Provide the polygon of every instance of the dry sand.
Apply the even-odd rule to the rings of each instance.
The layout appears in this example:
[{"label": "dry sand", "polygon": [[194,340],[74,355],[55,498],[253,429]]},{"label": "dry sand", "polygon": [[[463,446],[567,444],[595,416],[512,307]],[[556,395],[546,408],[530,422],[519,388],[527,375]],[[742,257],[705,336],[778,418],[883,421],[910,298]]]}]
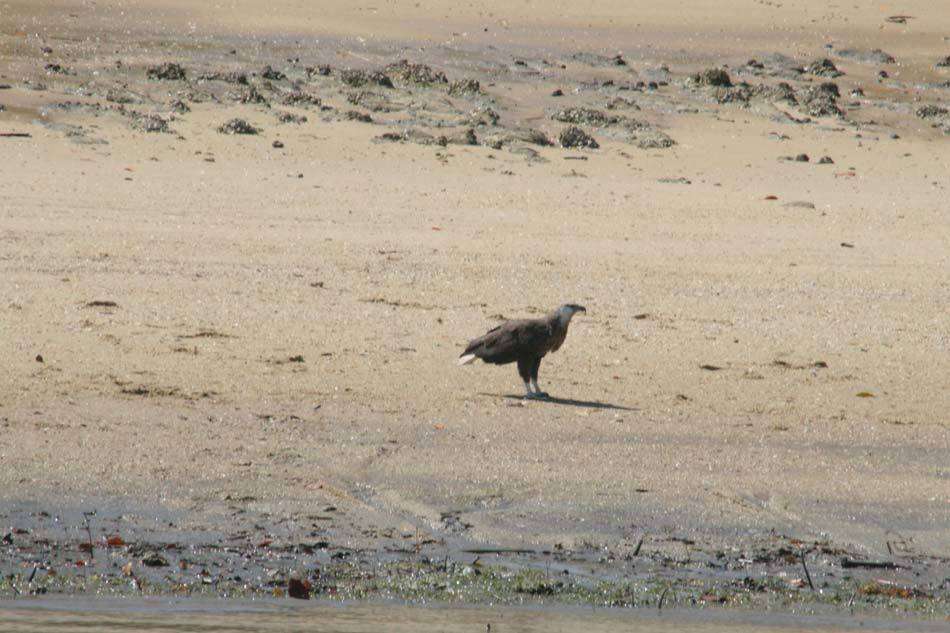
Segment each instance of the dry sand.
[{"label": "dry sand", "polygon": [[[582,2],[368,3],[112,1],[74,3],[7,1],[0,7],[0,132],[29,132],[30,138],[0,138],[0,490],[12,525],[22,501],[81,508],[104,496],[208,514],[239,498],[277,518],[332,503],[352,522],[345,538],[373,544],[369,527],[506,545],[629,548],[645,533],[647,548],[674,548],[670,535],[740,544],[751,534],[779,533],[840,544],[872,556],[950,556],[950,205],[950,119],[916,117],[919,106],[950,102],[950,70],[933,65],[950,52],[950,14],[934,2],[868,3],[709,1],[681,10],[667,3],[601,2],[590,15]],[[411,127],[452,135],[475,107],[492,107],[504,129],[531,126],[556,139],[554,110],[577,104],[636,118],[676,140],[673,147],[642,149],[611,129],[585,126],[602,144],[597,150],[376,142],[378,135]],[[562,349],[542,363],[541,384],[556,400],[524,403],[513,367],[454,366],[463,345],[505,317],[531,316],[567,301],[585,304]],[[842,117],[811,117],[788,102],[717,103],[713,91],[688,84],[690,73],[725,63],[733,79],[806,88],[828,78],[746,74],[746,61],[776,52],[801,65],[826,56],[839,67]],[[444,86],[377,89],[389,102],[378,113],[350,104],[338,73],[345,67],[376,69],[403,58],[481,82],[481,96],[450,97]],[[266,62],[291,78],[257,85],[275,107],[237,103],[225,95],[243,87],[196,79],[213,69],[258,72]],[[130,128],[129,110],[161,113],[173,132],[148,133]],[[183,64],[189,81],[147,81],[145,67],[165,60]],[[277,106],[291,79],[327,109]],[[235,116],[261,128],[257,136],[220,135],[215,128]],[[870,63],[838,52],[881,48],[898,62]],[[124,115],[105,97],[110,89],[131,96]],[[624,57],[628,65],[615,67],[577,52]],[[304,124],[279,124],[277,110],[308,116]],[[326,63],[334,74],[307,78],[303,67]],[[371,125],[339,116],[353,109],[372,114]],[[169,117],[171,100],[182,99],[192,111]],[[658,90],[620,88],[665,77]],[[498,131],[485,124],[474,129],[480,140]],[[914,16],[902,25],[885,20],[894,13]],[[811,162],[778,160],[804,152]],[[54,62],[76,74],[47,72]],[[618,96],[631,103],[604,110]]]}]

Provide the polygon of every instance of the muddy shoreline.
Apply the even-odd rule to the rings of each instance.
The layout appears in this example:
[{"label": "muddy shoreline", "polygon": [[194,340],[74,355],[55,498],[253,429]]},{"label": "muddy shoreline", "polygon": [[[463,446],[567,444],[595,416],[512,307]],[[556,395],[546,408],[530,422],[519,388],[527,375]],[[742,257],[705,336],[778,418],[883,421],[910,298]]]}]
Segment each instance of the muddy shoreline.
[{"label": "muddy shoreline", "polygon": [[4,536],[0,598],[64,595],[111,597],[164,596],[248,599],[267,597],[342,601],[394,600],[411,604],[443,603],[484,605],[565,604],[628,608],[682,608],[715,607],[794,613],[904,614],[916,617],[943,619],[950,615],[947,559],[899,553],[882,561],[827,542],[804,541],[777,534],[746,534],[729,544],[675,534],[642,534],[631,550],[592,544],[577,548],[497,547],[434,531],[363,533],[367,543],[357,545],[346,530],[358,528],[336,507],[328,506],[319,514],[292,514],[278,519],[249,500],[228,500],[224,513],[186,513],[153,506],[130,506],[127,502],[103,499],[85,506],[105,509],[47,512],[31,501],[6,508],[1,519],[16,526]]}]

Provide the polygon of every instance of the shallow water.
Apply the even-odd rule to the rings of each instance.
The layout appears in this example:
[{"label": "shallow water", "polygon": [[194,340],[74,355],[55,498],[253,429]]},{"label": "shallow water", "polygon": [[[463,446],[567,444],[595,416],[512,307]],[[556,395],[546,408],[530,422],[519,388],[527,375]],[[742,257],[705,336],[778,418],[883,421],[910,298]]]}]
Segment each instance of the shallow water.
[{"label": "shallow water", "polygon": [[490,632],[551,633],[583,630],[592,633],[621,630],[638,633],[667,632],[688,630],[709,633],[732,631],[756,632],[835,631],[944,631],[947,623],[937,622],[868,620],[860,617],[812,616],[714,611],[599,610],[562,608],[537,608],[411,607],[388,604],[339,605],[322,603],[302,604],[283,601],[224,602],[164,599],[130,601],[74,599],[11,601],[0,606],[0,632],[43,631],[139,631],[146,632],[259,631],[313,631],[347,633],[377,632],[450,633]]}]

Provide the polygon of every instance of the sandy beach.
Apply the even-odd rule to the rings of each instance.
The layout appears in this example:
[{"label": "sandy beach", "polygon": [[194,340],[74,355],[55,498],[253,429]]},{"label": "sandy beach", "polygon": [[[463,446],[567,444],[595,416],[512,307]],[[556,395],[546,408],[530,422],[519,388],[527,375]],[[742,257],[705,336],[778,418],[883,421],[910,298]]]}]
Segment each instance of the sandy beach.
[{"label": "sandy beach", "polygon": [[[8,534],[0,595],[26,594],[37,584],[62,592],[85,542],[107,552],[118,579],[155,572],[128,543],[230,544],[256,556],[259,576],[271,565],[260,552],[284,546],[280,579],[300,571],[299,544],[309,542],[314,566],[334,564],[337,551],[358,552],[356,568],[424,558],[470,565],[483,550],[511,569],[542,568],[554,551],[587,581],[669,577],[701,595],[751,574],[794,602],[810,595],[799,553],[829,589],[871,605],[886,598],[946,615],[950,589],[950,202],[950,13],[932,2],[826,4],[731,0],[693,2],[688,9],[645,2],[479,2],[366,3],[233,0],[211,4],[173,0],[69,2],[7,0],[0,8],[0,412],[0,533]],[[562,348],[540,367],[550,401],[525,401],[515,368],[454,364],[467,342],[505,319],[538,316],[567,301],[585,305]],[[178,585],[200,584],[192,571],[172,565]],[[843,569],[842,560],[883,564]]]}]

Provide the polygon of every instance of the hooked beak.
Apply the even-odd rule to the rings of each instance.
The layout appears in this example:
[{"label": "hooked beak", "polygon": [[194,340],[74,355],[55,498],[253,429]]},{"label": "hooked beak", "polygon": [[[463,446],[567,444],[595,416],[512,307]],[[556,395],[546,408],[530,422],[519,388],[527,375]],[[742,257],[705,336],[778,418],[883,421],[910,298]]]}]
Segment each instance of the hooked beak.
[{"label": "hooked beak", "polygon": [[576,306],[575,309],[576,312],[587,312],[586,308],[582,306]]}]

